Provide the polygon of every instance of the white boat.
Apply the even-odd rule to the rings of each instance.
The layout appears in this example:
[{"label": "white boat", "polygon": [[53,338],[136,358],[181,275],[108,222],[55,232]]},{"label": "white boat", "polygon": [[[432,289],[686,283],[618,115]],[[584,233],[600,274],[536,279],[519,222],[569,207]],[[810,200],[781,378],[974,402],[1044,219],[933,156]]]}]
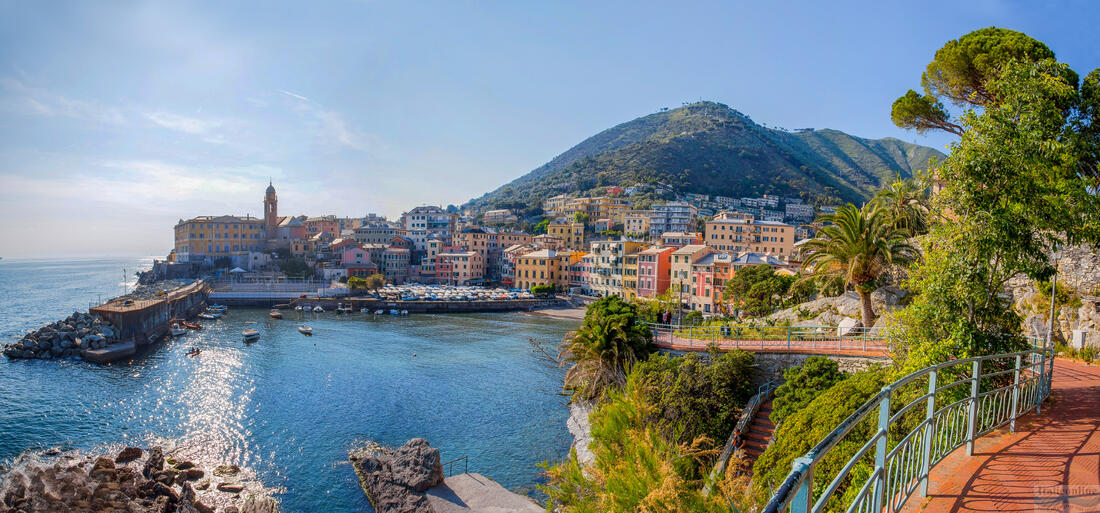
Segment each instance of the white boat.
[{"label": "white boat", "polygon": [[312,309],[313,311],[314,312],[319,313],[324,312],[324,308],[322,306],[318,305]]},{"label": "white boat", "polygon": [[242,335],[244,339],[244,341],[249,342],[254,341],[258,339],[260,335],[258,331],[253,329],[246,329],[242,331]]},{"label": "white boat", "polygon": [[395,309],[391,309],[389,312],[390,315],[395,315],[393,316],[399,315],[399,311]]},{"label": "white boat", "polygon": [[352,306],[348,305],[338,305],[337,310],[337,312],[346,313],[352,313],[354,310]]},{"label": "white boat", "polygon": [[281,319],[283,318],[283,314],[279,311],[275,309],[272,309],[269,313],[269,317],[273,318],[274,319]]},{"label": "white boat", "polygon": [[310,327],[302,325],[304,326],[298,326],[298,331],[304,335],[308,336],[312,335],[312,330]]},{"label": "white boat", "polygon": [[204,312],[198,314],[197,317],[201,319],[212,320],[216,320],[219,316],[209,313]]},{"label": "white boat", "polygon": [[361,308],[360,312],[363,313],[370,313],[370,311],[368,308],[364,307],[365,308]]},{"label": "white boat", "polygon": [[400,315],[405,316],[407,316],[409,312],[408,311],[403,309],[402,311],[401,309]]},{"label": "white boat", "polygon": [[295,310],[300,312],[301,310],[302,312],[303,308],[301,305],[297,305],[296,307],[295,305]]},{"label": "white boat", "polygon": [[214,304],[216,305],[212,305],[208,306],[208,310],[212,311],[217,312],[223,313],[227,311],[227,307],[224,305],[220,305]]},{"label": "white boat", "polygon": [[385,314],[385,311],[381,309],[377,309],[379,310],[374,311],[374,315],[381,315]]},{"label": "white boat", "polygon": [[187,333],[186,329],[177,324],[172,324],[170,327],[170,336],[175,337],[181,336]]}]

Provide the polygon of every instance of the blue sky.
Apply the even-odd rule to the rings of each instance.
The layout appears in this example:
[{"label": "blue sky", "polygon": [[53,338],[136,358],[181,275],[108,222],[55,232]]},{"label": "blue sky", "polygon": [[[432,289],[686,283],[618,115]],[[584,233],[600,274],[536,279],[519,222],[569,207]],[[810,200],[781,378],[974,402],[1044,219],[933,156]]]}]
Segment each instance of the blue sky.
[{"label": "blue sky", "polygon": [[895,128],[889,120],[890,103],[909,88],[919,88],[919,74],[941,44],[974,29],[992,25],[1021,30],[1041,40],[1081,74],[1100,65],[1100,45],[1094,29],[1100,10],[1095,2],[673,2],[209,2],[13,2],[0,3],[0,214],[5,218],[0,257],[168,253],[176,220],[203,214],[258,214],[268,178],[275,180],[282,214],[397,215],[418,204],[460,204],[531,170],[597,131],[660,109],[702,99],[723,102],[770,126],[836,128],[862,137],[894,137],[943,148],[950,138],[921,136]]}]

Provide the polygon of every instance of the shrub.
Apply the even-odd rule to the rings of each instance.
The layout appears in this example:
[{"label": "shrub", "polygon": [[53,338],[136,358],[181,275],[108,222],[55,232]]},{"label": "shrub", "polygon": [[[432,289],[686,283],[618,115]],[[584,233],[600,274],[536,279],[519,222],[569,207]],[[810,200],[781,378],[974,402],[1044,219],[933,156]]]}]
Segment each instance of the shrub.
[{"label": "shrub", "polygon": [[[793,460],[807,452],[871,397],[878,393],[886,382],[886,372],[878,368],[866,371],[857,372],[838,382],[809,402],[806,406],[789,416],[777,429],[775,440],[753,465],[753,496],[761,504],[765,503],[774,489],[780,485],[792,467]],[[868,440],[877,427],[877,415],[871,415],[860,423],[818,463],[815,469],[814,487],[815,497],[834,478],[860,446]],[[840,497],[852,481],[850,475],[834,497]]]},{"label": "shrub", "polygon": [[548,295],[554,293],[556,289],[555,285],[549,284],[538,284],[540,285],[535,285],[530,288],[530,293],[537,295]]},{"label": "shrub", "polygon": [[784,383],[776,388],[773,401],[773,409],[770,418],[777,425],[792,414],[798,411],[814,400],[818,396],[843,379],[845,375],[840,372],[837,362],[828,358],[819,356],[811,356],[803,364],[789,368],[784,371]]}]

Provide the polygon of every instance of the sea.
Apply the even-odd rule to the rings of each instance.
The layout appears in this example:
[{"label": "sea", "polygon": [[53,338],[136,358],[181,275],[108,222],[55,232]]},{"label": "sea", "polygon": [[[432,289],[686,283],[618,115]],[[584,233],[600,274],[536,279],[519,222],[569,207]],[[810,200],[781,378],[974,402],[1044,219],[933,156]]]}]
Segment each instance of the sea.
[{"label": "sea", "polygon": [[[231,308],[223,319],[204,322],[204,329],[164,342],[129,363],[101,366],[77,360],[51,361],[0,360],[0,465],[10,465],[24,456],[52,449],[89,452],[113,450],[125,445],[176,447],[205,465],[238,464],[270,489],[286,512],[372,512],[347,459],[348,451],[371,442],[391,447],[420,436],[440,450],[443,461],[466,457],[452,466],[452,473],[478,472],[515,491],[538,497],[536,485],[542,482],[539,462],[562,460],[569,452],[566,399],[560,395],[563,371],[532,347],[532,341],[552,347],[578,322],[513,313],[383,316],[285,312],[285,320],[272,320],[265,309]],[[30,331],[134,286],[134,272],[150,265],[149,257],[77,260],[0,259],[0,341],[7,343]],[[245,345],[240,338],[245,327],[260,331],[260,341]],[[313,327],[311,338],[296,331],[301,323]],[[195,358],[187,355],[194,347],[201,351]]]}]

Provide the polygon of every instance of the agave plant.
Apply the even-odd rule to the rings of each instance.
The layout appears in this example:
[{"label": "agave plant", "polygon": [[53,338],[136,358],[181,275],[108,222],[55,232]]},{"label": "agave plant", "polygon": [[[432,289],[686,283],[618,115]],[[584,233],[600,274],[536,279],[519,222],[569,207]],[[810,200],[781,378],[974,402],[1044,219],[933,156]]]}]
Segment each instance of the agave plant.
[{"label": "agave plant", "polygon": [[608,391],[621,388],[625,384],[627,372],[632,364],[652,352],[652,336],[648,326],[640,323],[635,306],[614,296],[599,299],[590,305],[580,328],[567,334],[559,348],[559,359],[563,365],[570,364],[564,380],[564,388],[576,398],[587,400],[600,400]]},{"label": "agave plant", "polygon": [[812,267],[815,274],[823,277],[825,283],[841,280],[846,288],[853,287],[859,295],[861,304],[861,322],[864,327],[872,327],[876,318],[871,303],[871,296],[881,275],[892,266],[907,264],[918,257],[918,250],[908,242],[909,232],[894,225],[888,211],[877,203],[871,203],[858,208],[850,204],[840,207],[835,214],[823,216],[822,220],[830,224],[819,230],[816,237],[806,242],[801,249],[804,267]]}]

